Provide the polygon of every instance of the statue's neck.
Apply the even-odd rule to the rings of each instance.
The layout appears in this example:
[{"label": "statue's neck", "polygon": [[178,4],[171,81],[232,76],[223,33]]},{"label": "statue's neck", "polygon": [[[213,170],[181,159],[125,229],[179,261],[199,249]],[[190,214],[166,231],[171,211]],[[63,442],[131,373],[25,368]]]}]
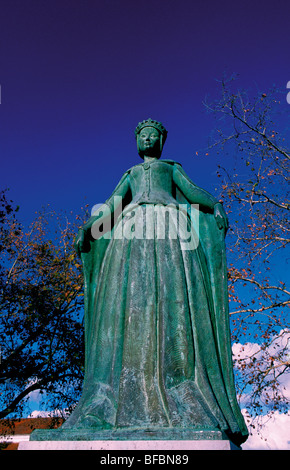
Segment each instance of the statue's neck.
[{"label": "statue's neck", "polygon": [[144,162],[146,162],[150,163],[158,160],[158,158],[156,157],[144,156]]}]

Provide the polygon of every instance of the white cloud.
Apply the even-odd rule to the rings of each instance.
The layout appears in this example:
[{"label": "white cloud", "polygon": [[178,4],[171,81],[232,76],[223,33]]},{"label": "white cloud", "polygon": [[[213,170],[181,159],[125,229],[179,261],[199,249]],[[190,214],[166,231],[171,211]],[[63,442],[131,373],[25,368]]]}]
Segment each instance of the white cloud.
[{"label": "white cloud", "polygon": [[[266,347],[261,344],[248,342],[244,344],[238,343],[234,343],[232,348],[235,367],[238,372],[239,368],[253,380],[252,387],[258,384],[258,380],[261,380],[263,377],[267,379],[264,383],[264,389],[261,394],[261,403],[268,404],[274,399],[275,392],[277,401],[277,392],[279,387],[280,400],[284,399],[285,402],[290,400],[290,376],[289,371],[290,357],[290,329],[283,329],[278,334],[273,336]],[[248,385],[244,390],[244,395],[240,401],[246,406],[251,395],[251,390]],[[277,385],[276,390],[272,389],[272,380]],[[253,360],[255,360],[256,368]]]},{"label": "white cloud", "polygon": [[[261,371],[267,371],[267,378],[274,378],[273,374],[277,375],[275,380],[279,383],[279,390],[281,390],[281,399],[290,400],[290,375],[285,372],[285,366],[290,360],[290,329],[284,329],[271,339],[266,349],[261,349],[261,344],[248,342],[244,344],[238,343],[233,344],[233,356],[234,360],[239,361],[246,367],[251,362],[251,358],[255,357]],[[241,446],[245,450],[290,450],[290,412],[283,414],[277,410],[268,414],[260,415],[254,418],[250,417],[248,412],[245,408],[242,412],[251,433],[251,434],[246,442]],[[274,397],[269,385],[261,394],[261,404],[267,403],[271,406],[271,401]],[[250,403],[251,397],[251,388],[249,385],[246,389],[240,401],[245,406]],[[268,373],[269,365],[270,363],[272,368]],[[277,378],[280,372],[284,372]],[[238,361],[236,365],[238,370]]]},{"label": "white cloud", "polygon": [[250,357],[259,353],[260,349],[260,346],[256,343],[252,343],[248,342],[244,344],[239,343],[235,343],[232,345],[232,349],[234,357],[234,359],[240,360],[249,358]]},{"label": "white cloud", "polygon": [[34,410],[28,417],[28,418],[32,418],[49,417],[62,417],[66,418],[68,417],[70,413],[66,410],[59,410],[57,409],[52,411],[48,411]]},{"label": "white cloud", "polygon": [[[248,439],[242,446],[242,450],[290,450],[290,412],[287,414],[283,414],[276,411],[270,417],[267,415],[257,417],[249,421],[256,427],[251,429],[252,436],[251,434]],[[249,416],[246,410],[241,410],[247,420]]]},{"label": "white cloud", "polygon": [[262,344],[248,342],[243,344],[239,343],[234,343],[232,348],[234,359],[239,360],[246,360],[251,357],[255,356],[257,360],[261,358],[265,354],[269,357],[278,357],[279,355],[280,360],[290,361],[290,329],[282,329],[277,335],[273,336],[266,349],[262,349]]},{"label": "white cloud", "polygon": [[50,417],[52,416],[52,412],[48,411],[43,411],[35,410],[27,417],[30,418],[35,418],[46,417]]}]

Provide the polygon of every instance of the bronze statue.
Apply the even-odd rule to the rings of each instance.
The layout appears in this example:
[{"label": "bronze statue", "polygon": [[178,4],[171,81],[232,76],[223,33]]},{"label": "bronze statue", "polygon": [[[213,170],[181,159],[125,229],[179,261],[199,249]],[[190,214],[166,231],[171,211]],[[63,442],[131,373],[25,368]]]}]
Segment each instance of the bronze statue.
[{"label": "bronze statue", "polygon": [[210,194],[193,183],[184,172],[180,163],[159,159],[168,133],[161,123],[149,119],[138,124],[135,132],[138,152],[143,161],[126,172],[110,197],[79,231],[76,246],[83,263],[85,283],[85,337],[86,359],[83,392],[79,404],[59,431],[61,436],[77,435],[105,439],[220,439],[225,435],[238,445],[247,439],[247,429],[237,402],[234,383],[229,323],[226,256],[224,239],[228,226],[228,221],[222,205]]}]

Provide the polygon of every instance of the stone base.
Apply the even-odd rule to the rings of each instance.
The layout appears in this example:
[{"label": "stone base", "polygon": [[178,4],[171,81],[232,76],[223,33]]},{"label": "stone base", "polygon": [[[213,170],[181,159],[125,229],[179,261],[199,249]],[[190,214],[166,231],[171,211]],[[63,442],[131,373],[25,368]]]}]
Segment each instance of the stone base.
[{"label": "stone base", "polygon": [[50,441],[35,441],[21,442],[19,445],[18,450],[88,450],[111,451],[125,451],[129,450],[134,451],[142,450],[179,451],[206,450],[239,450],[241,449],[228,440],[156,440],[148,440],[126,441],[122,440],[116,441],[105,440],[87,441]]},{"label": "stone base", "polygon": [[136,428],[132,427],[124,428],[114,428],[105,430],[96,428],[65,428],[63,426],[57,429],[35,429],[30,436],[30,441],[107,441],[137,441],[142,440],[147,441],[154,440],[152,441],[160,440],[165,441],[169,440],[180,441],[184,440],[188,441],[205,440],[228,440],[227,436],[219,430],[215,429],[177,428],[179,427],[167,428],[160,428],[156,427],[144,428]]}]

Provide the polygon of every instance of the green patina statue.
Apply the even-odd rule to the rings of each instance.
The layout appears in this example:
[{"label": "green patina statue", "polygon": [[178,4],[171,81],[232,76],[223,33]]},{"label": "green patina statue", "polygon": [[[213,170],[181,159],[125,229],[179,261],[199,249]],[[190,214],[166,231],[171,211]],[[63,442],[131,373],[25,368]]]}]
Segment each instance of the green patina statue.
[{"label": "green patina statue", "polygon": [[53,439],[222,439],[226,437],[238,445],[246,440],[248,432],[236,399],[231,350],[228,306],[227,273],[224,238],[228,227],[227,217],[221,204],[210,194],[193,183],[179,164],[171,160],[159,160],[168,133],[161,123],[149,119],[138,124],[135,132],[139,156],[145,161],[133,167],[125,173],[110,198],[95,211],[87,223],[80,230],[75,244],[83,263],[85,283],[85,376],[82,395],[79,404],[61,428],[53,431]]}]

